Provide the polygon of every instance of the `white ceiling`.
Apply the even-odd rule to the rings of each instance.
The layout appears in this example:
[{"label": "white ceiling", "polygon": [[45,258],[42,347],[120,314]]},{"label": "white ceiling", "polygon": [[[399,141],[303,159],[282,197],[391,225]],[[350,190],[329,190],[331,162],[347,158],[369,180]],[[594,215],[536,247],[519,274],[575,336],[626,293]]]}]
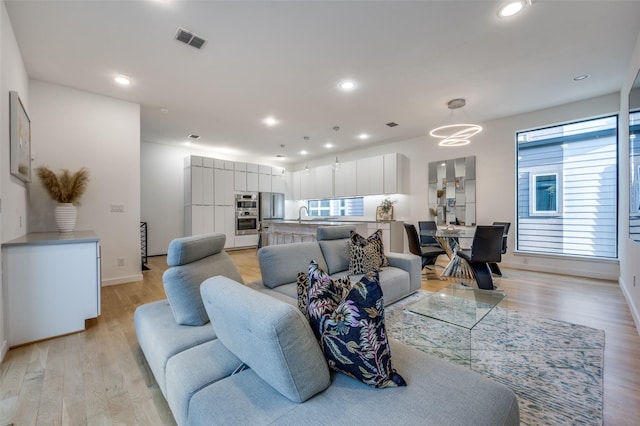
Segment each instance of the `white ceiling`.
[{"label": "white ceiling", "polygon": [[[212,147],[211,155],[232,156],[276,165],[275,154],[286,154],[286,163],[304,161],[299,151],[308,147],[311,158],[328,154],[322,145],[331,139],[336,145],[333,152],[425,135],[430,128],[452,121],[446,103],[456,97],[466,98],[468,106],[453,113],[453,119],[482,123],[489,120],[619,91],[640,29],[640,1],[536,1],[513,19],[497,18],[497,8],[503,1],[192,1],[188,0],[34,1],[5,1],[29,77],[141,104],[141,140],[167,144],[183,143],[191,132],[203,136],[198,143]],[[201,51],[172,39],[180,26],[209,40]],[[358,88],[349,93],[338,90],[338,82],[346,78],[357,80]],[[130,87],[118,87],[112,80],[117,73],[132,77]],[[268,129],[261,120],[270,114],[281,120],[280,125]],[[355,138],[361,131],[372,135],[366,142]],[[575,83],[573,77],[589,73],[591,78]],[[392,129],[384,125],[391,120],[400,124]]]}]

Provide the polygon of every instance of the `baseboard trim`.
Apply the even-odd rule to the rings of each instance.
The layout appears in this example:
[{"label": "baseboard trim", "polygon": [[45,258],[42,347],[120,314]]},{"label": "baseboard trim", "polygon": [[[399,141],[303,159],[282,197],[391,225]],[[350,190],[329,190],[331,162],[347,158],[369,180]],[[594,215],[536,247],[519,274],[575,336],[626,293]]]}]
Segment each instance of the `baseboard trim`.
[{"label": "baseboard trim", "polygon": [[540,272],[544,272],[561,275],[565,275],[606,280],[613,281],[618,281],[619,276],[611,273],[592,271],[587,271],[576,269],[568,269],[565,267],[556,267],[532,265],[525,265],[518,263],[512,263],[500,262],[501,267],[529,271]]},{"label": "baseboard trim", "polygon": [[632,302],[632,298],[621,276],[618,282],[624,296],[633,318],[636,328],[637,333],[640,335],[640,312],[638,312],[637,308]]},{"label": "baseboard trim", "polygon": [[103,279],[101,282],[101,286],[108,286],[129,283],[143,280],[143,274],[138,274],[127,276],[109,279]]}]

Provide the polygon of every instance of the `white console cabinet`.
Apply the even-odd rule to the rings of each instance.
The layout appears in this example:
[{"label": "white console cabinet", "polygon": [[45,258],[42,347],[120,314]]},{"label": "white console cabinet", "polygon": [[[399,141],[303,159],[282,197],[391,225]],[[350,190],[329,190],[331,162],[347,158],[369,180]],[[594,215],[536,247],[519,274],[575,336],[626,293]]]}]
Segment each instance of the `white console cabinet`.
[{"label": "white console cabinet", "polygon": [[99,238],[91,231],[76,231],[72,233],[32,233],[2,244],[3,282],[5,289],[4,309],[9,347],[84,330],[85,320],[98,317],[100,313],[100,253]]}]

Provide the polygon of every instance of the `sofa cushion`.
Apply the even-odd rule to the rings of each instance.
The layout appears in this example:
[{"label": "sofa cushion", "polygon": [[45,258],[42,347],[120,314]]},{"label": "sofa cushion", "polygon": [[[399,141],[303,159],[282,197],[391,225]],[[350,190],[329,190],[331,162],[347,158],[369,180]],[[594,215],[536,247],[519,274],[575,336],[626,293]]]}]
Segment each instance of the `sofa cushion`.
[{"label": "sofa cushion", "polygon": [[260,266],[263,284],[267,287],[274,288],[282,284],[295,283],[299,272],[305,272],[311,260],[316,260],[321,267],[326,270],[327,266],[319,246],[317,242],[305,242],[282,245],[268,246],[258,249],[258,259]]},{"label": "sofa cushion", "polygon": [[[379,282],[383,292],[385,305],[389,305],[406,296],[412,292],[410,286],[410,276],[408,272],[402,269],[394,267],[386,267],[378,271],[379,277]],[[358,282],[365,274],[359,274],[350,276],[351,282]],[[337,277],[340,274],[336,274]]]},{"label": "sofa cushion", "polygon": [[392,393],[381,391],[341,374],[335,374],[330,387],[303,404],[293,403],[274,391],[251,370],[247,370],[204,388],[193,397],[189,411],[189,425],[208,425],[214,422],[218,424],[235,424],[254,425],[259,424],[298,425],[302,423],[320,425],[344,424],[362,424],[364,419],[373,424],[402,424],[427,426],[466,425],[519,426],[519,407],[515,394],[505,386],[468,369],[425,353],[396,341],[390,342],[394,357],[394,362],[406,378],[408,386],[394,389]]},{"label": "sofa cushion", "polygon": [[[331,368],[372,386],[382,388],[388,387],[405,386],[405,380],[392,368],[390,348],[388,344],[384,321],[384,306],[382,292],[378,280],[378,274],[375,272],[365,276],[350,289],[333,311],[323,313],[318,317],[314,311],[308,311],[312,327],[317,327],[317,332],[322,348]],[[313,295],[309,294],[309,305],[313,304]]]},{"label": "sofa cushion", "polygon": [[[172,357],[167,363],[166,370],[166,400],[178,425],[187,424],[189,402],[194,393],[214,382],[225,379],[237,371],[247,368],[244,363],[229,351],[217,338],[181,352]],[[209,325],[204,328],[211,328]]]},{"label": "sofa cushion", "polygon": [[135,310],[134,317],[135,330],[138,342],[144,354],[150,368],[162,393],[166,398],[166,365],[171,357],[189,348],[216,339],[216,334],[211,326],[183,326],[176,323],[167,299],[142,305]]},{"label": "sofa cushion", "polygon": [[207,278],[218,275],[222,275],[243,283],[242,278],[229,255],[223,251],[226,235],[217,233],[174,239],[169,245],[167,257],[167,262],[171,267],[163,273],[163,285],[176,322],[181,325],[201,326],[209,322],[200,295],[199,289],[202,282]]},{"label": "sofa cushion", "polygon": [[382,237],[382,230],[378,230],[373,233],[367,238],[365,238],[356,232],[352,232],[350,236],[351,242],[354,244],[364,247],[368,245],[373,245],[376,249],[378,253],[379,257],[379,262],[377,267],[382,267],[389,266],[389,262],[385,254]]},{"label": "sofa cushion", "polygon": [[349,265],[349,275],[363,274],[378,271],[380,263],[379,258],[379,253],[377,247],[371,244],[369,244],[362,246],[349,241],[350,260]]},{"label": "sofa cushion", "polygon": [[330,226],[321,226],[316,229],[316,240],[321,241],[341,239],[346,239],[350,237],[351,232],[356,230],[355,225],[332,225]]},{"label": "sofa cushion", "polygon": [[350,253],[348,244],[349,238],[343,239],[320,241],[318,243],[320,247],[327,265],[327,272],[330,274],[348,270],[350,259]]},{"label": "sofa cushion", "polygon": [[201,294],[208,314],[219,339],[231,352],[245,363],[262,379],[287,398],[296,402],[303,402],[330,385],[329,369],[305,317],[296,307],[224,277],[218,276],[206,280],[201,287]]}]

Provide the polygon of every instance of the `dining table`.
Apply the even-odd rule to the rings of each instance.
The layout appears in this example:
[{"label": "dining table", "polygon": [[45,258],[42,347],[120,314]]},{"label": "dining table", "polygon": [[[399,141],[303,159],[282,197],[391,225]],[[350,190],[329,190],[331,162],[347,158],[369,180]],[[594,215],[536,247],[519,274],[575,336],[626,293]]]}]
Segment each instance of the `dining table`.
[{"label": "dining table", "polygon": [[436,230],[420,230],[420,235],[433,237],[447,254],[449,261],[440,276],[443,277],[456,277],[468,279],[473,279],[473,273],[468,263],[456,254],[460,249],[470,247],[475,233],[475,227],[456,227],[451,226],[439,228]]}]

